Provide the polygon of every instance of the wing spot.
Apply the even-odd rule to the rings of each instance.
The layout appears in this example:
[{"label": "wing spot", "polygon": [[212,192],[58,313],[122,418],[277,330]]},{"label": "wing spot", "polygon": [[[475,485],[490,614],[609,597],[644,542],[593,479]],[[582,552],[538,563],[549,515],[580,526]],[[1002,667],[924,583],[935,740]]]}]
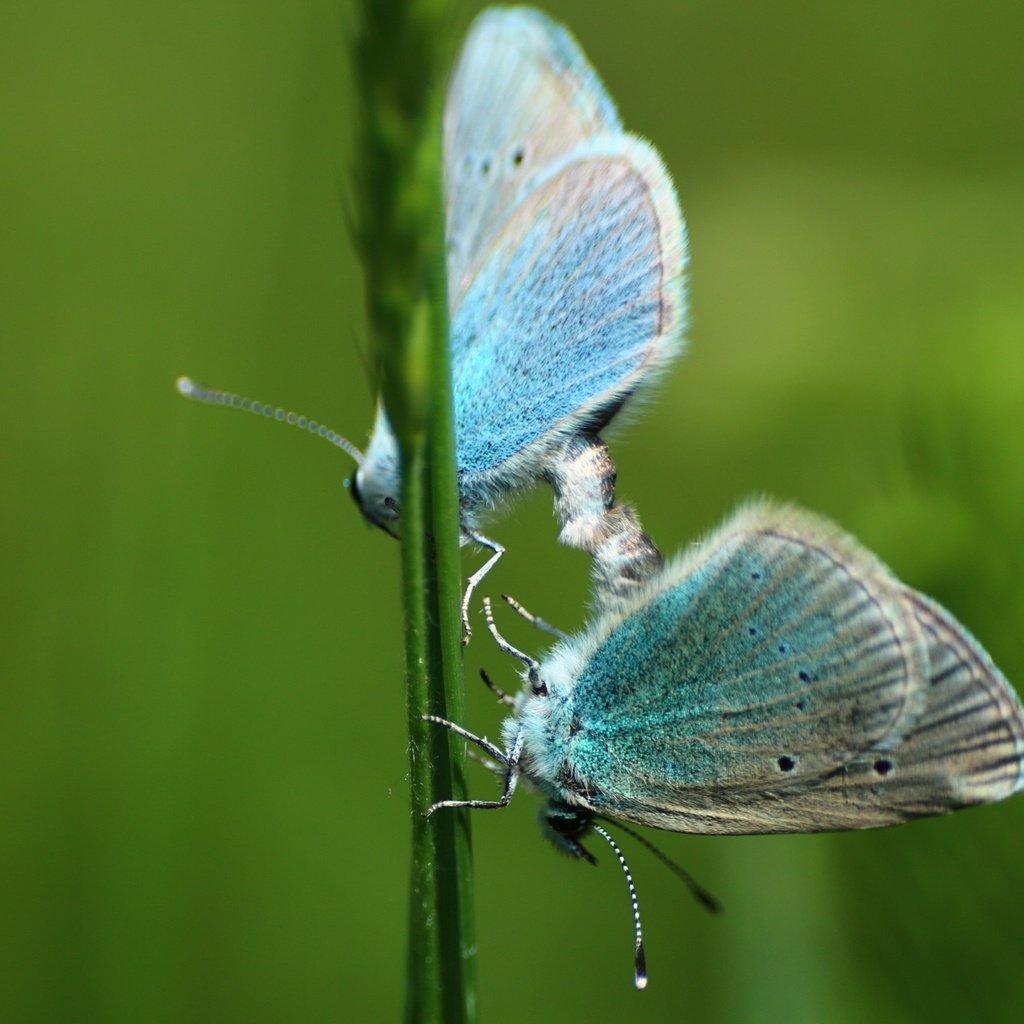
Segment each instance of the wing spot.
[{"label": "wing spot", "polygon": [[796,760],[788,755],[784,755],[778,758],[778,766],[781,772],[789,772],[795,769],[796,765]]},{"label": "wing spot", "polygon": [[894,766],[892,761],[884,758],[880,758],[874,762],[873,766],[875,773],[882,777],[887,776],[892,770]]},{"label": "wing spot", "polygon": [[526,160],[526,150],[524,145],[518,144],[512,151],[509,158],[510,168],[515,171],[522,167]]},{"label": "wing spot", "polygon": [[811,681],[810,675],[805,671],[801,670],[798,674],[799,679],[803,682],[807,683]]},{"label": "wing spot", "polygon": [[480,171],[482,176],[488,176],[493,166],[493,159],[489,156],[484,156],[481,161],[480,166]]},{"label": "wing spot", "polygon": [[779,645],[778,650],[780,654],[787,654],[789,649],[787,644],[783,643]]},{"label": "wing spot", "polygon": [[796,701],[795,707],[800,711],[804,711],[807,707],[807,703],[804,699],[800,699]]},{"label": "wing spot", "polygon": [[750,636],[756,636],[758,631],[757,631],[756,627],[749,627],[748,632]]},{"label": "wing spot", "polygon": [[756,581],[761,579],[761,573],[757,571],[753,571],[750,578]]}]

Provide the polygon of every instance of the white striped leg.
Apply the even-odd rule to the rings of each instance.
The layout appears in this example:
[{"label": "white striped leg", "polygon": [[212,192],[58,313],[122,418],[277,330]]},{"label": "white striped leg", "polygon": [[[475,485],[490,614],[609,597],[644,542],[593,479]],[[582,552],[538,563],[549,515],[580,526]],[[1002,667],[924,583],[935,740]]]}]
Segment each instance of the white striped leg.
[{"label": "white striped leg", "polygon": [[463,531],[467,537],[476,543],[491,550],[493,554],[481,567],[468,578],[462,604],[463,646],[467,645],[472,635],[472,630],[469,620],[469,609],[472,597],[476,589],[501,558],[506,549],[499,543],[475,531],[463,527]]},{"label": "white striped leg", "polygon": [[555,636],[560,639],[566,639],[567,634],[563,631],[530,612],[514,598],[507,594],[502,594],[502,599],[519,615],[536,628]]},{"label": "white striped leg", "polygon": [[424,817],[428,818],[437,810],[444,808],[494,809],[500,809],[507,806],[515,792],[519,775],[518,763],[521,755],[523,740],[522,732],[518,732],[511,750],[505,752],[484,737],[479,737],[469,732],[460,726],[438,716],[426,715],[423,719],[440,725],[459,736],[477,745],[496,761],[505,766],[506,772],[504,787],[500,799],[496,801],[472,800],[445,800],[434,803],[423,812]]}]

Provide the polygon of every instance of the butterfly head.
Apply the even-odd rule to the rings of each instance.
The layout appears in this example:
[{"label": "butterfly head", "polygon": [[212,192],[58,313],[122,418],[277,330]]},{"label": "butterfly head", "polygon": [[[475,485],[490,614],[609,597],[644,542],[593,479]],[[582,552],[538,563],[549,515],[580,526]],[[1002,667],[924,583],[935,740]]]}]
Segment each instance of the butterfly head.
[{"label": "butterfly head", "polygon": [[559,849],[592,864],[597,864],[596,858],[583,847],[581,840],[591,829],[593,813],[585,808],[571,806],[558,800],[552,800],[540,809],[539,818],[543,834]]},{"label": "butterfly head", "polygon": [[348,484],[352,496],[366,520],[394,537],[399,537],[400,510],[399,501],[400,477],[398,444],[382,410],[378,410],[377,420],[366,453]]}]

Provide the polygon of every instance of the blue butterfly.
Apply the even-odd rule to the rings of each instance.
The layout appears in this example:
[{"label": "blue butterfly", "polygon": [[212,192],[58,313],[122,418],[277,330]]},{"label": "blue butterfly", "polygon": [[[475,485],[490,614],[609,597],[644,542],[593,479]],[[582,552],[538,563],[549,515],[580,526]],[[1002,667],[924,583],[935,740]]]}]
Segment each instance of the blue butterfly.
[{"label": "blue butterfly", "polygon": [[[444,136],[451,354],[463,540],[490,548],[492,557],[469,581],[464,600],[464,621],[473,589],[503,554],[502,545],[478,532],[479,520],[508,494],[545,477],[554,487],[562,542],[600,555],[607,537],[623,538],[622,524],[604,522],[614,500],[614,467],[597,435],[630,396],[679,353],[684,314],[683,275],[687,252],[682,217],[670,179],[653,147],[624,131],[613,103],[570,33],[537,11],[519,8],[487,10],[473,23],[446,97]],[[382,408],[353,487],[365,515],[378,525],[397,529],[398,446]],[[658,561],[656,552],[636,526],[625,557]],[[620,546],[606,575],[622,580]]]},{"label": "blue butterfly", "polygon": [[[516,650],[491,627],[502,648],[526,662],[525,686],[503,728],[504,749],[442,719],[431,719],[482,747],[504,772],[504,790],[498,801],[447,801],[431,807],[505,807],[521,774],[546,796],[545,830],[566,851],[590,859],[581,842],[592,830],[610,841],[599,820],[614,819],[681,832],[723,834],[814,832],[879,827],[1002,799],[1024,789],[1024,712],[1015,693],[978,643],[943,607],[898,581],[878,559],[831,523],[807,512],[762,502],[750,505],[654,576],[623,607],[599,614],[582,635],[563,639],[540,663]],[[620,850],[614,849],[628,875],[637,923],[637,987],[644,981],[636,894]]]},{"label": "blue butterfly", "polygon": [[[680,351],[684,319],[685,232],[676,194],[659,156],[652,147],[624,130],[614,105],[571,34],[542,14],[529,8],[488,9],[473,24],[450,84],[444,118],[448,296],[462,542],[476,542],[492,551],[488,561],[469,580],[462,608],[466,637],[472,591],[505,551],[501,544],[479,532],[481,519],[508,496],[544,478],[553,486],[561,542],[590,552],[611,601],[660,564],[660,556],[628,508],[614,505],[615,469],[598,434],[639,387],[655,378]],[[366,518],[394,535],[400,528],[398,445],[381,406],[364,456],[337,435],[331,437],[360,462],[350,489]],[[185,381],[179,388],[191,398],[237,405],[244,400]]]}]

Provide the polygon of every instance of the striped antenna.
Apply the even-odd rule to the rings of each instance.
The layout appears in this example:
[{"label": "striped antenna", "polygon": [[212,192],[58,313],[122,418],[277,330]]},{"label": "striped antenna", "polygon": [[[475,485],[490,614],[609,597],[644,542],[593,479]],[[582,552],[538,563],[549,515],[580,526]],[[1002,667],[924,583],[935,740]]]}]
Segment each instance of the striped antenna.
[{"label": "striped antenna", "polygon": [[208,388],[186,376],[177,378],[176,386],[179,393],[184,397],[203,404],[225,406],[238,409],[291,425],[323,438],[353,457],[360,467],[364,462],[364,454],[350,442],[326,426],[299,414],[221,390]]},{"label": "striped antenna", "polygon": [[643,990],[648,982],[646,967],[639,903],[635,885],[630,869],[623,853],[617,843],[605,829],[595,822],[591,822],[591,828],[609,844],[618,859],[627,883],[633,916],[635,932],[634,979],[636,990]]}]

